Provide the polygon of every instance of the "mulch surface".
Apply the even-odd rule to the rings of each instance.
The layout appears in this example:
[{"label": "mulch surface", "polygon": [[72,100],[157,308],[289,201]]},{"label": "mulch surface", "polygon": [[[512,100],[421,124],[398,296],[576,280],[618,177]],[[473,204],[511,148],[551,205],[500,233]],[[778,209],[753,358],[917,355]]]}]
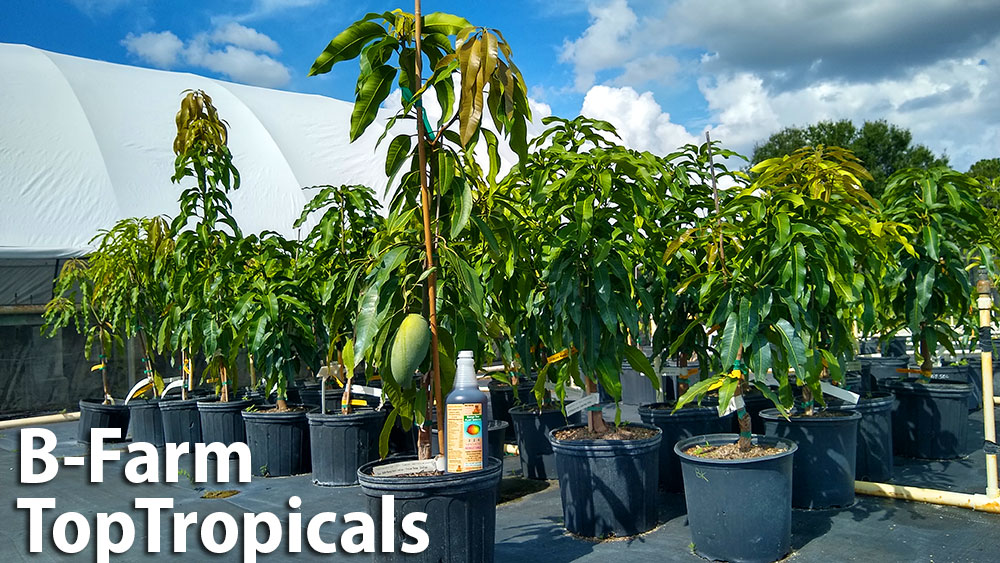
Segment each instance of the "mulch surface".
[{"label": "mulch surface", "polygon": [[747,451],[740,451],[739,447],[737,443],[718,446],[701,445],[688,448],[685,453],[692,456],[713,459],[729,460],[752,459],[774,455],[787,451],[783,448],[765,447],[754,445]]},{"label": "mulch surface", "polygon": [[616,427],[611,424],[607,432],[602,433],[592,432],[585,426],[556,432],[555,436],[558,440],[565,441],[592,440],[636,440],[649,438],[655,435],[657,431],[650,429],[641,427],[629,426]]}]

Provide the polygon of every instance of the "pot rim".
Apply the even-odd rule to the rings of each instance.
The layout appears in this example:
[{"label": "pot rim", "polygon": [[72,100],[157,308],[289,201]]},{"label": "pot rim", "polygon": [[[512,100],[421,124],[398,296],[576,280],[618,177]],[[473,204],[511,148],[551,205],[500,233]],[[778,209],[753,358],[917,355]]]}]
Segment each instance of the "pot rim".
[{"label": "pot rim", "polygon": [[782,445],[786,447],[784,451],[766,456],[747,459],[717,459],[694,456],[687,454],[682,450],[701,442],[707,442],[711,445],[734,443],[739,439],[739,434],[731,433],[718,433],[695,436],[679,440],[673,447],[674,453],[683,461],[719,465],[745,465],[765,461],[769,461],[792,455],[797,451],[798,445],[791,439],[755,434],[751,438],[754,444],[759,445],[761,441],[770,442],[774,445]]},{"label": "pot rim", "polygon": [[586,424],[573,424],[555,428],[547,432],[546,436],[555,451],[559,449],[567,451],[574,450],[593,452],[620,452],[648,448],[657,448],[662,440],[662,429],[654,425],[640,422],[628,422],[627,425],[656,431],[652,437],[624,440],[615,440],[603,439],[566,441],[557,439],[554,435],[559,431],[587,426]]}]

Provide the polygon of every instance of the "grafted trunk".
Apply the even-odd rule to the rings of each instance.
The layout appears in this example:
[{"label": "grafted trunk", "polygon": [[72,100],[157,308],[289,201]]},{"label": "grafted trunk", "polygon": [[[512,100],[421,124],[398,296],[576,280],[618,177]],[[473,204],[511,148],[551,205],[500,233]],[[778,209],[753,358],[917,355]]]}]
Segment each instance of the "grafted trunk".
[{"label": "grafted trunk", "polygon": [[[600,433],[604,433],[608,431],[608,427],[602,416],[602,412],[599,410],[589,410],[589,407],[587,412],[588,428],[591,432]],[[585,384],[586,392],[589,394],[599,392],[596,384],[591,378],[587,377],[585,380]]]}]

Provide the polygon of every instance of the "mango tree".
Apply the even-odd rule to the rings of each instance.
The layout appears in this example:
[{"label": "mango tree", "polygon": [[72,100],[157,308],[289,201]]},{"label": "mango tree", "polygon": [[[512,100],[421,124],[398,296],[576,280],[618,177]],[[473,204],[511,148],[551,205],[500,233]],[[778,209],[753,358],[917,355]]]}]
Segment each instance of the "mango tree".
[{"label": "mango tree", "polygon": [[[678,406],[718,389],[721,413],[753,385],[784,412],[794,404],[792,385],[803,386],[804,405],[810,414],[814,397],[822,405],[820,382],[826,376],[842,380],[844,356],[853,351],[852,318],[849,313],[873,290],[860,270],[864,260],[868,266],[887,256],[885,238],[897,235],[897,225],[880,223],[873,214],[875,202],[859,186],[866,173],[849,152],[840,148],[809,147],[789,156],[765,161],[752,169],[756,179],[719,211],[718,223],[737,226],[721,244],[718,235],[710,231],[692,231],[686,244],[707,248],[723,244],[726,257],[709,267],[699,290],[709,325],[719,327],[718,349],[724,371],[691,387]],[[736,402],[740,430],[740,449],[750,449],[750,419],[740,400]],[[764,380],[770,369],[779,385],[775,396]]]},{"label": "mango tree", "polygon": [[[536,149],[521,173],[509,177],[510,190],[521,190],[529,195],[532,217],[538,225],[542,268],[539,283],[525,298],[530,316],[535,318],[541,344],[550,355],[540,369],[535,391],[540,395],[546,379],[553,373],[556,396],[564,402],[566,386],[573,382],[595,393],[598,381],[616,402],[621,398],[620,369],[624,359],[659,387],[649,361],[639,349],[629,343],[629,334],[638,335],[640,318],[650,313],[652,300],[636,278],[651,224],[645,221],[650,208],[662,206],[672,176],[655,155],[629,150],[608,140],[617,136],[610,123],[580,117],[570,120],[549,117],[542,120],[549,128],[531,143]],[[588,428],[596,433],[608,430],[599,411],[591,410],[588,419]],[[620,424],[620,409],[615,422]]]},{"label": "mango tree", "polygon": [[228,192],[239,188],[240,178],[227,145],[228,131],[207,93],[199,91],[187,91],[176,117],[177,131],[173,146],[176,155],[173,182],[179,183],[190,177],[195,181],[180,194],[180,210],[170,225],[176,241],[174,253],[176,272],[172,281],[170,312],[162,326],[158,343],[169,350],[187,352],[200,349],[208,363],[203,377],[213,376],[221,402],[229,401],[229,388],[236,385],[236,360],[240,345],[240,327],[233,322],[232,316],[237,300],[242,293],[239,284],[243,277],[245,255],[240,252],[242,233],[232,213]]},{"label": "mango tree", "polygon": [[[398,416],[420,424],[418,455],[426,460],[430,455],[430,426],[424,423],[434,404],[442,405],[442,386],[446,386],[454,366],[455,342],[451,331],[471,318],[474,332],[460,336],[473,340],[489,332],[481,274],[470,264],[462,238],[467,230],[481,229],[472,212],[478,199],[474,151],[476,143],[484,139],[492,168],[499,165],[496,134],[480,126],[487,110],[499,133],[509,135],[511,148],[523,158],[526,153],[526,122],[530,119],[525,84],[511,58],[511,49],[499,31],[470,25],[464,18],[440,13],[421,15],[418,1],[413,15],[400,10],[367,15],[336,36],[310,68],[310,76],[327,72],[338,62],[359,58],[360,68],[349,135],[353,142],[370,126],[395,82],[402,92],[403,107],[387,124],[383,138],[399,119],[415,118],[417,135],[399,134],[390,141],[386,164],[391,186],[397,173],[403,171],[389,205],[385,227],[372,246],[372,261],[365,266],[363,292],[353,342],[354,361],[365,359],[383,375],[383,389],[395,407],[386,422],[382,445],[384,454],[388,432]],[[422,105],[426,91],[434,90],[442,115],[433,129]],[[429,361],[419,353],[426,335],[424,321],[430,329]],[[396,334],[409,314],[425,317],[423,322],[410,316],[404,335]],[[421,367],[425,375],[418,386],[413,384],[413,371]],[[433,73],[425,82],[422,70],[425,57]],[[443,408],[437,408],[437,423],[443,427]],[[439,433],[439,447],[444,450],[444,432]],[[345,356],[346,369],[353,370],[354,364]],[[390,362],[396,348],[398,361]]]},{"label": "mango tree", "polygon": [[[351,365],[355,365],[353,343],[354,323],[360,300],[363,280],[359,280],[359,265],[365,261],[376,232],[382,225],[382,219],[377,213],[378,203],[371,189],[360,185],[318,186],[320,190],[307,205],[294,226],[298,227],[304,224],[313,213],[321,212],[319,219],[303,241],[300,255],[297,259],[297,276],[304,281],[315,334],[321,347],[322,357],[331,375],[335,375],[344,386],[342,413],[350,414],[353,370],[345,371],[345,355]],[[340,374],[334,374],[332,365],[335,359],[340,369]]]},{"label": "mango tree", "polygon": [[921,371],[920,380],[926,383],[930,378],[933,358],[939,345],[955,354],[954,345],[961,338],[952,326],[952,321],[962,328],[965,335],[975,334],[977,325],[970,310],[975,292],[975,281],[969,272],[981,263],[991,267],[991,252],[984,240],[987,236],[983,210],[976,198],[979,188],[977,182],[968,176],[944,167],[928,169],[909,169],[895,173],[889,179],[883,199],[886,218],[909,227],[908,240],[902,241],[897,250],[898,266],[889,272],[882,281],[888,293],[884,309],[889,319],[884,338],[903,328],[909,328]]}]

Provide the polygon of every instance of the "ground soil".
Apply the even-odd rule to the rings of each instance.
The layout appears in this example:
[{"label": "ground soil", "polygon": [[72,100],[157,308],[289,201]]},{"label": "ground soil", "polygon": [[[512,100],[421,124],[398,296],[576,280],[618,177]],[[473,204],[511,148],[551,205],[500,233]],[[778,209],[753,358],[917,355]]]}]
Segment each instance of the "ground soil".
[{"label": "ground soil", "polygon": [[285,409],[280,409],[277,407],[264,408],[256,410],[255,412],[262,413],[294,412],[302,412],[308,410],[303,406],[291,406]]},{"label": "ground soil", "polygon": [[810,416],[803,413],[795,413],[790,415],[790,418],[831,418],[848,417],[852,415],[851,411],[829,410],[817,410]]},{"label": "ground soil", "polygon": [[527,495],[541,491],[549,487],[549,483],[545,481],[513,477],[508,477],[501,480],[500,487],[500,499],[499,503],[504,503],[512,501]]},{"label": "ground soil", "polygon": [[737,443],[732,443],[719,446],[711,446],[703,445],[693,446],[684,451],[685,453],[692,456],[710,459],[734,460],[743,459],[752,459],[774,455],[784,452],[785,448],[763,447],[755,445],[745,452],[740,451]]},{"label": "ground soil", "polygon": [[573,428],[556,432],[555,436],[558,440],[563,441],[594,440],[636,440],[649,438],[655,435],[656,431],[648,428],[633,426],[626,426],[616,427],[610,424],[607,432],[602,433],[592,432],[585,426]]}]

